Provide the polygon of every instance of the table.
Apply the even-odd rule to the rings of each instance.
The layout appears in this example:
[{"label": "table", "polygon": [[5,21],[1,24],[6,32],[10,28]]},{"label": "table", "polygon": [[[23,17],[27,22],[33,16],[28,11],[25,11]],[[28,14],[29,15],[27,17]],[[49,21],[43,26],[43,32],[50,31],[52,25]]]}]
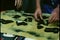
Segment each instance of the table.
[{"label": "table", "polygon": [[[42,25],[45,27],[41,29],[37,29],[37,23],[34,19],[34,17],[32,21],[33,22],[26,22],[29,24],[25,26],[24,25],[18,26],[16,24],[16,20],[23,20],[27,17],[21,15],[21,11],[19,14],[19,12],[15,12],[13,9],[11,13],[11,11],[7,12],[1,12],[1,18],[7,20],[13,20],[14,22],[13,23],[5,24],[1,24],[1,33],[5,33],[17,35],[22,36],[29,38],[35,39],[38,40],[50,40],[48,39],[50,36],[51,40],[57,40],[59,37],[59,33],[56,33],[56,34],[52,32],[48,32],[48,33],[43,30],[47,27],[51,27],[49,26]],[[11,18],[15,15],[19,15],[22,16],[18,19]],[[36,35],[28,33],[29,32],[31,32],[36,34]],[[17,30],[23,30],[19,32],[14,31]],[[10,16],[9,14],[10,12]],[[5,15],[5,13],[6,13],[6,14]],[[12,15],[12,13],[13,13],[13,14]],[[44,15],[44,14],[43,13],[43,15]],[[53,26],[52,25],[52,27],[53,27]],[[37,35],[39,36],[36,36]]]}]

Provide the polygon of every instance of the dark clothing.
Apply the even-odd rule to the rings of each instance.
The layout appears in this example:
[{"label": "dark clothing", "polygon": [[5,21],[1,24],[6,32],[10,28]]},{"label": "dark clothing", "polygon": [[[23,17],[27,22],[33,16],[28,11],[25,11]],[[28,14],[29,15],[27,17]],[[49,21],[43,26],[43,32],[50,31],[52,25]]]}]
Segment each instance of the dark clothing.
[{"label": "dark clothing", "polygon": [[[40,4],[41,6],[42,12],[47,13],[51,13],[52,12],[54,8],[56,8],[58,4],[58,0],[41,0]],[[24,10],[26,12],[34,12],[36,8],[36,1],[34,0],[23,0],[23,9],[21,10]]]},{"label": "dark clothing", "polygon": [[46,13],[50,13],[54,10],[52,9],[55,9],[59,3],[58,0],[44,0],[46,1],[42,0],[41,3],[42,12]]},{"label": "dark clothing", "polygon": [[9,10],[15,9],[14,8],[14,0],[1,0],[0,10],[1,9],[0,11]]},{"label": "dark clothing", "polygon": [[34,0],[23,0],[23,2],[22,6],[23,4],[22,9],[23,10],[26,12],[34,12],[36,8],[36,3],[35,5],[36,1]]},{"label": "dark clothing", "polygon": [[[51,13],[51,12],[55,7],[56,9],[56,7],[58,4],[59,3],[58,0],[41,0],[40,4],[41,6],[42,12]],[[33,12],[31,13],[35,12],[36,8],[36,0],[23,0],[23,2],[22,6],[19,10],[21,9],[26,12]],[[1,5],[0,9],[3,10],[10,10],[11,8],[11,10],[15,8],[14,3],[15,5],[14,1],[16,0],[1,0]]]}]

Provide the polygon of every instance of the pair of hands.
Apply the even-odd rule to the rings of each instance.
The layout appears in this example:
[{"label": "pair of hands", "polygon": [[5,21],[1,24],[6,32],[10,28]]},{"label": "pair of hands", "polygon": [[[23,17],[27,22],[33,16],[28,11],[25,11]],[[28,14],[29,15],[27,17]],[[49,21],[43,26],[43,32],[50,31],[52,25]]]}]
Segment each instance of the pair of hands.
[{"label": "pair of hands", "polygon": [[[51,16],[49,18],[48,22],[51,23],[58,21],[59,21],[59,12],[55,11],[57,10],[55,8],[52,12]],[[39,17],[38,19],[39,16],[43,21],[42,13],[41,9],[37,8],[39,9],[36,9],[34,16],[37,21],[39,21]]]}]

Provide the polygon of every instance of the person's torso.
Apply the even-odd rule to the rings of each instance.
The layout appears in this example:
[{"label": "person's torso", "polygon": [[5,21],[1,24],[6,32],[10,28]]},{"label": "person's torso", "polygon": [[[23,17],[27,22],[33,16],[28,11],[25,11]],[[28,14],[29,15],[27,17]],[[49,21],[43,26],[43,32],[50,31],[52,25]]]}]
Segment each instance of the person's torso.
[{"label": "person's torso", "polygon": [[54,9],[58,4],[58,0],[42,0],[42,2],[43,4],[47,4],[53,7]]}]

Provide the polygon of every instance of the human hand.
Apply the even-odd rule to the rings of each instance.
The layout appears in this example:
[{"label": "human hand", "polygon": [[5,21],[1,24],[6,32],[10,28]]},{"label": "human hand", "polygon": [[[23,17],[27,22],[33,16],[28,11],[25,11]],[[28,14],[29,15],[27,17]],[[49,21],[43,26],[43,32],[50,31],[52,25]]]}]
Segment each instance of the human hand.
[{"label": "human hand", "polygon": [[52,10],[52,13],[50,17],[49,18],[49,23],[53,23],[54,22],[59,21],[59,11],[58,13],[55,9],[53,12]]},{"label": "human hand", "polygon": [[15,5],[17,9],[21,7],[20,6],[22,5],[22,0],[15,0]]},{"label": "human hand", "polygon": [[[34,14],[35,19],[36,19],[38,22],[40,17],[42,19],[43,19],[42,16],[41,8],[40,10],[39,8],[37,9],[36,10]],[[39,17],[39,18],[38,18],[38,17]]]}]

